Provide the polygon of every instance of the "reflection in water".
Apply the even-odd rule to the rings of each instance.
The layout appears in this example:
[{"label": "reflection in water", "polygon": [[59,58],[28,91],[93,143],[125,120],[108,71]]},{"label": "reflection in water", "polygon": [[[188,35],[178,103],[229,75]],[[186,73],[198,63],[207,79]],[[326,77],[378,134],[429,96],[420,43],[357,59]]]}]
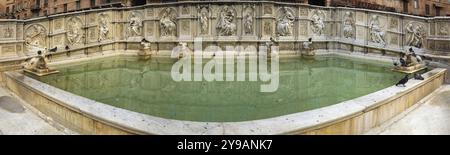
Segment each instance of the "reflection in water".
[{"label": "reflection in water", "polygon": [[139,61],[135,58],[125,58],[113,57],[60,68],[61,73],[40,78],[39,80],[64,90],[110,105],[150,115],[166,118],[182,120],[223,122],[253,120],[274,117],[309,110],[327,106],[368,94],[395,84],[402,75],[388,71],[389,66],[350,59],[335,57],[319,57],[315,60],[297,59],[282,59],[280,63],[280,83],[278,91],[271,93],[260,93],[261,82],[208,82],[204,81],[196,82],[176,82],[172,80],[170,72],[173,62],[168,61],[164,63],[157,60]]}]

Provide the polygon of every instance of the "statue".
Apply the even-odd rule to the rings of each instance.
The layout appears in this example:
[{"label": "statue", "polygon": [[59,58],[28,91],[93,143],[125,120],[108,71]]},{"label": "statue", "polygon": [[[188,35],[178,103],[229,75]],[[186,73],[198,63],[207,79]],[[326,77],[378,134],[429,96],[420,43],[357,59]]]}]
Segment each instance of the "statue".
[{"label": "statue", "polygon": [[176,22],[175,24],[176,15],[173,9],[169,8],[167,8],[162,11],[160,22],[160,30],[161,36],[175,36],[176,34]]},{"label": "statue", "polygon": [[312,28],[312,32],[317,35],[322,35],[324,30],[325,26],[323,19],[324,13],[321,11],[313,11],[313,14],[311,18]]},{"label": "statue", "polygon": [[51,74],[59,72],[53,69],[49,68],[48,64],[48,60],[45,53],[44,53],[40,50],[36,52],[38,55],[28,60],[24,63],[22,67],[26,70],[23,71],[27,72],[40,76],[48,75]]},{"label": "statue", "polygon": [[171,58],[175,58],[180,59],[188,55],[190,55],[190,50],[187,46],[187,43],[181,42],[180,42],[178,47],[174,48],[172,51]]},{"label": "statue", "polygon": [[377,15],[373,15],[369,23],[370,34],[370,38],[373,42],[378,43],[384,46],[386,46],[386,43],[384,39],[385,34],[382,30],[380,26],[380,23]]},{"label": "statue", "polygon": [[345,38],[352,38],[354,34],[354,25],[355,23],[353,18],[353,14],[350,12],[346,12],[344,17],[343,26],[343,34]]},{"label": "statue", "polygon": [[99,36],[98,40],[99,42],[104,40],[108,39],[109,28],[108,25],[108,19],[106,14],[102,13],[100,15],[99,32]]},{"label": "statue", "polygon": [[135,12],[131,12],[130,17],[129,28],[128,28],[129,33],[129,37],[140,36],[141,32],[140,33],[140,29],[142,25],[140,18],[138,17],[137,16]]},{"label": "statue", "polygon": [[232,23],[234,22],[235,14],[234,10],[230,7],[229,6],[225,6],[219,14],[219,17],[218,22],[216,27],[217,31],[220,36],[228,36],[235,35],[236,31],[236,24]]},{"label": "statue", "polygon": [[312,43],[312,38],[308,38],[308,41],[304,42],[303,43],[303,49],[307,50],[306,51],[305,56],[314,56],[315,54],[314,50],[312,46],[313,42]]},{"label": "statue", "polygon": [[283,6],[281,15],[278,19],[277,24],[277,34],[280,36],[291,36],[292,34],[292,29],[295,18],[293,14],[287,9],[289,8],[284,7]]},{"label": "statue", "polygon": [[82,38],[82,33],[80,22],[78,18],[72,18],[68,20],[68,31],[66,32],[67,40],[69,44],[69,45],[73,45],[80,42]]},{"label": "statue", "polygon": [[200,7],[199,10],[200,8],[200,19],[199,17],[200,22],[200,26],[201,34],[208,34],[209,30],[209,20],[208,16],[209,12],[208,13],[208,8],[204,7]]},{"label": "statue", "polygon": [[252,34],[253,32],[253,12],[254,6],[247,6],[247,10],[244,16],[244,34]]},{"label": "statue", "polygon": [[394,70],[397,71],[405,73],[413,73],[421,70],[425,68],[425,66],[420,56],[415,54],[413,48],[409,48],[409,51],[403,53],[402,52],[400,56],[399,61],[394,61],[394,66],[395,66]]},{"label": "statue", "polygon": [[417,25],[414,29],[412,23],[409,23],[406,28],[407,32],[409,35],[407,42],[407,45],[409,46],[418,47],[416,48],[421,48],[423,43],[424,33],[424,29],[422,25]]},{"label": "statue", "polygon": [[151,45],[150,41],[149,41],[144,38],[141,41],[141,49],[138,53],[138,55],[146,59],[146,58],[150,58],[150,57],[152,54],[151,49]]}]

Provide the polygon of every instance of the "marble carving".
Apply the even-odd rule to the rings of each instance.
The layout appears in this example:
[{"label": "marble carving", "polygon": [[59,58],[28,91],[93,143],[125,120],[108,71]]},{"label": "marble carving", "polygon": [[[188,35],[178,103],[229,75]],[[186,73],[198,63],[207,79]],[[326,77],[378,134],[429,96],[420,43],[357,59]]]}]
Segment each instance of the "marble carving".
[{"label": "marble carving", "polygon": [[80,19],[78,18],[72,17],[66,22],[69,23],[65,25],[67,25],[66,35],[67,39],[69,45],[72,45],[80,43],[83,37],[82,31],[83,32],[82,28],[82,24]]},{"label": "marble carving", "polygon": [[137,13],[135,12],[131,12],[129,18],[129,28],[128,26],[129,37],[133,37],[140,36],[141,34],[141,30],[142,24],[141,17],[138,17]]},{"label": "marble carving", "polygon": [[45,28],[41,25],[37,24],[35,24],[28,27],[25,32],[25,44],[27,48],[31,51],[35,52],[41,50],[41,51],[45,51],[46,38],[47,32]]},{"label": "marble carving", "polygon": [[207,6],[200,6],[198,7],[199,11],[199,14],[200,18],[199,16],[200,26],[200,33],[203,34],[208,34],[209,32],[209,7]]},{"label": "marble carving", "polygon": [[355,22],[353,17],[353,13],[351,12],[345,12],[343,23],[343,34],[345,38],[352,38],[354,35],[354,28]]},{"label": "marble carving", "polygon": [[108,39],[108,35],[110,30],[109,31],[109,26],[108,22],[109,18],[108,18],[107,14],[103,13],[100,13],[99,16],[100,21],[99,22],[99,36],[98,41],[99,41],[107,40]]},{"label": "marble carving", "polygon": [[171,36],[176,36],[177,26],[176,21],[176,17],[177,15],[174,9],[172,8],[166,8],[161,11],[160,26],[160,34],[162,37]]},{"label": "marble carving", "polygon": [[253,34],[253,24],[254,12],[255,6],[253,5],[251,6],[245,6],[243,19],[244,21],[244,34],[249,35],[249,34]]},{"label": "marble carving", "polygon": [[236,34],[236,29],[237,31],[236,25],[234,22],[236,14],[234,9],[232,7],[228,6],[224,6],[222,10],[219,13],[219,17],[217,23],[216,29],[219,36],[231,36]]},{"label": "marble carving", "polygon": [[325,15],[326,14],[322,11],[318,10],[314,10],[313,9],[311,18],[312,32],[316,35],[322,35],[325,27],[324,19]]},{"label": "marble carving", "polygon": [[382,28],[381,28],[379,19],[377,15],[373,15],[370,20],[369,23],[370,36],[369,36],[371,41],[377,43],[382,44],[380,45],[385,46],[386,44],[384,37],[385,39],[385,32],[382,31]]},{"label": "marble carving", "polygon": [[295,19],[295,18],[291,10],[286,7],[282,7],[280,11],[280,13],[277,20],[277,35],[280,36],[291,36],[293,33],[293,27]]},{"label": "marble carving", "polygon": [[422,25],[418,24],[409,23],[406,27],[407,35],[408,35],[407,40],[407,46],[411,46],[419,48],[421,48],[423,44],[423,40],[425,36],[425,31]]}]

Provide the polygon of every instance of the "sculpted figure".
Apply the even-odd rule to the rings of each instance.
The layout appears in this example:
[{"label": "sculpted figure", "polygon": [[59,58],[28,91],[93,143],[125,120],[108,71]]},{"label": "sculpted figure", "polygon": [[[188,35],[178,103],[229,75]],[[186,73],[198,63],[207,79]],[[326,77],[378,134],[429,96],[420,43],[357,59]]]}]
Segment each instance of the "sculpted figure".
[{"label": "sculpted figure", "polygon": [[220,12],[218,22],[216,27],[217,31],[220,36],[228,36],[235,35],[236,31],[236,24],[233,23],[235,16],[234,10],[231,7],[225,6],[223,10]]},{"label": "sculpted figure", "polygon": [[293,15],[287,8],[283,7],[282,9],[282,13],[278,20],[277,25],[277,34],[280,36],[288,36],[292,35],[292,29],[295,18]]},{"label": "sculpted figure", "polygon": [[140,34],[140,29],[142,25],[142,23],[139,17],[138,18],[135,12],[131,12],[130,16],[129,27],[129,35],[130,37],[139,36]]},{"label": "sculpted figure", "polygon": [[38,50],[37,53],[38,55],[32,58],[24,63],[23,68],[24,68],[31,71],[36,72],[48,71],[49,70],[48,63],[48,59],[46,58],[44,53],[41,52],[43,51]]},{"label": "sculpted figure", "polygon": [[311,18],[312,26],[312,32],[316,34],[317,35],[322,35],[322,34],[324,30],[325,26],[322,15],[324,14],[320,11],[315,11]]},{"label": "sculpted figure", "polygon": [[408,46],[413,46],[421,49],[424,36],[424,30],[423,26],[419,25],[418,25],[415,27],[414,28],[412,23],[408,24],[406,28],[407,32],[409,35],[407,43]]},{"label": "sculpted figure", "polygon": [[99,32],[99,39],[97,40],[102,41],[108,39],[109,28],[108,25],[108,20],[106,15],[102,13],[103,14],[100,14]]},{"label": "sculpted figure", "polygon": [[343,34],[345,38],[352,38],[354,34],[354,22],[355,24],[352,13],[350,12],[346,12],[344,17],[343,26]]},{"label": "sculpted figure", "polygon": [[170,8],[165,8],[167,9],[163,10],[160,22],[160,26],[161,36],[175,36],[176,30],[176,25],[174,16]]},{"label": "sculpted figure", "polygon": [[204,9],[201,9],[200,18],[201,34],[206,34],[208,33],[209,23],[208,12],[206,8],[202,8]]},{"label": "sculpted figure", "polygon": [[81,31],[81,27],[80,23],[75,19],[77,18],[73,18],[68,21],[68,30],[66,34],[67,36],[68,43],[71,45],[75,44],[80,42],[82,37]]},{"label": "sculpted figure", "polygon": [[373,15],[371,18],[369,25],[370,33],[370,37],[373,42],[378,43],[384,46],[386,45],[384,38],[385,34],[382,30],[380,26],[380,23],[377,15]]}]

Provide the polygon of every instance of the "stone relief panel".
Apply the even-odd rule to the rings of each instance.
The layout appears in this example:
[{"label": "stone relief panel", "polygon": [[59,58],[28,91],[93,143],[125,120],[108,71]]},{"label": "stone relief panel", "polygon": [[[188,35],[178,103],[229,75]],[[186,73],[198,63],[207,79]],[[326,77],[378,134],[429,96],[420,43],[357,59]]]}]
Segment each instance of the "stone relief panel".
[{"label": "stone relief panel", "polygon": [[294,31],[293,28],[295,20],[294,11],[290,8],[286,7],[282,7],[278,10],[277,15],[277,19],[276,26],[277,24],[276,30],[277,36],[292,36]]},{"label": "stone relief panel", "polygon": [[389,21],[389,29],[397,31],[399,26],[399,20],[397,18],[393,17],[391,17]]},{"label": "stone relief panel", "polygon": [[96,27],[91,27],[87,29],[88,37],[90,43],[97,42],[98,42],[97,29]]},{"label": "stone relief panel", "polygon": [[309,10],[307,9],[309,8],[304,7],[300,7],[299,10],[299,16],[304,17],[308,17]]},{"label": "stone relief panel", "polygon": [[154,9],[152,8],[147,8],[146,13],[146,17],[154,17]]},{"label": "stone relief panel", "polygon": [[17,55],[16,52],[15,45],[1,45],[0,55],[4,57],[9,57]]},{"label": "stone relief panel", "polygon": [[399,36],[397,34],[391,33],[390,35],[389,33],[390,39],[389,44],[398,46],[399,44]]},{"label": "stone relief panel", "polygon": [[300,21],[299,24],[299,35],[303,36],[307,36],[308,34],[308,22],[306,21]]},{"label": "stone relief panel", "polygon": [[42,51],[46,48],[47,42],[47,31],[45,27],[40,24],[32,24],[25,29],[25,45],[29,51],[34,52],[39,50],[43,50]]},{"label": "stone relief panel", "polygon": [[180,24],[181,30],[180,34],[185,35],[190,35],[191,30],[190,25],[190,21],[186,20],[185,21],[181,21]]},{"label": "stone relief panel", "polygon": [[88,15],[87,18],[90,24],[91,25],[95,25],[93,24],[97,23],[96,16],[98,15],[94,13],[92,13]]},{"label": "stone relief panel", "polygon": [[143,17],[141,13],[137,11],[131,11],[128,17],[128,24],[127,33],[127,37],[137,37],[141,36],[142,28],[142,21]]},{"label": "stone relief panel", "polygon": [[211,20],[210,7],[207,5],[201,5],[197,7],[198,11],[198,17],[200,28],[200,35],[206,35],[210,34],[210,18]]},{"label": "stone relief panel", "polygon": [[15,35],[16,31],[15,33],[16,27],[15,29],[15,24],[3,24],[5,25],[0,25],[0,32],[3,34],[0,34],[0,38],[8,39],[15,38]]},{"label": "stone relief panel", "polygon": [[383,27],[379,17],[379,15],[372,15],[370,18],[368,27],[369,29],[369,40],[372,42],[377,43],[383,46],[386,46],[385,36],[385,32],[383,29]]},{"label": "stone relief panel", "polygon": [[343,20],[343,36],[346,38],[353,38],[355,33],[355,22],[354,13],[349,11],[348,11],[344,13]]},{"label": "stone relief panel", "polygon": [[67,44],[70,45],[80,44],[82,43],[82,39],[84,36],[82,26],[83,28],[83,24],[80,18],[76,17],[70,17],[66,22],[66,34]]},{"label": "stone relief panel", "polygon": [[326,16],[324,11],[320,10],[312,10],[311,13],[311,18],[310,16],[311,24],[311,30],[314,34],[319,36],[322,35],[323,35],[325,28],[325,24],[324,20]]},{"label": "stone relief panel", "polygon": [[110,19],[108,14],[104,13],[99,13],[98,16],[99,16],[98,27],[99,32],[98,33],[98,40],[99,42],[110,39]]},{"label": "stone relief panel", "polygon": [[236,25],[236,11],[233,7],[229,6],[224,6],[219,13],[218,16],[216,27],[216,31],[219,36],[231,36],[236,35],[237,28]]},{"label": "stone relief panel", "polygon": [[181,11],[182,15],[189,15],[190,14],[190,10],[189,6],[185,5],[183,5]]},{"label": "stone relief panel", "polygon": [[59,19],[54,19],[53,22],[54,27],[53,25],[53,31],[56,32],[62,31],[64,27],[63,28],[64,22],[63,24],[64,19],[62,18],[57,18]]},{"label": "stone relief panel", "polygon": [[244,5],[243,16],[243,21],[244,35],[252,35],[254,34],[254,30],[255,12],[255,5]]},{"label": "stone relief panel", "polygon": [[147,21],[145,25],[146,27],[146,36],[149,37],[153,37],[155,33],[154,32],[155,28],[154,30],[155,25],[154,27],[154,21]]},{"label": "stone relief panel", "polygon": [[60,34],[58,35],[52,36],[52,40],[53,40],[51,47],[59,46],[63,46],[64,44],[64,36],[66,35],[62,34]]},{"label": "stone relief panel", "polygon": [[265,36],[270,36],[274,33],[271,32],[273,32],[272,27],[272,22],[270,21],[264,21],[263,28],[263,32]]},{"label": "stone relief panel", "polygon": [[269,15],[273,14],[272,7],[271,5],[265,5],[264,4],[263,9],[264,14],[269,14]]},{"label": "stone relief panel", "polygon": [[443,23],[438,23],[437,26],[438,24],[437,34],[442,36],[446,36],[450,34],[449,31],[449,24],[447,23],[441,22]]},{"label": "stone relief panel", "polygon": [[159,22],[160,30],[160,35],[161,37],[165,37],[176,36],[177,32],[177,25],[176,21],[177,13],[175,9],[173,8],[164,8],[160,13],[160,24]]},{"label": "stone relief panel", "polygon": [[423,24],[416,22],[410,22],[405,26],[406,40],[406,46],[410,46],[418,48],[422,48],[424,39],[426,36],[426,31]]}]

